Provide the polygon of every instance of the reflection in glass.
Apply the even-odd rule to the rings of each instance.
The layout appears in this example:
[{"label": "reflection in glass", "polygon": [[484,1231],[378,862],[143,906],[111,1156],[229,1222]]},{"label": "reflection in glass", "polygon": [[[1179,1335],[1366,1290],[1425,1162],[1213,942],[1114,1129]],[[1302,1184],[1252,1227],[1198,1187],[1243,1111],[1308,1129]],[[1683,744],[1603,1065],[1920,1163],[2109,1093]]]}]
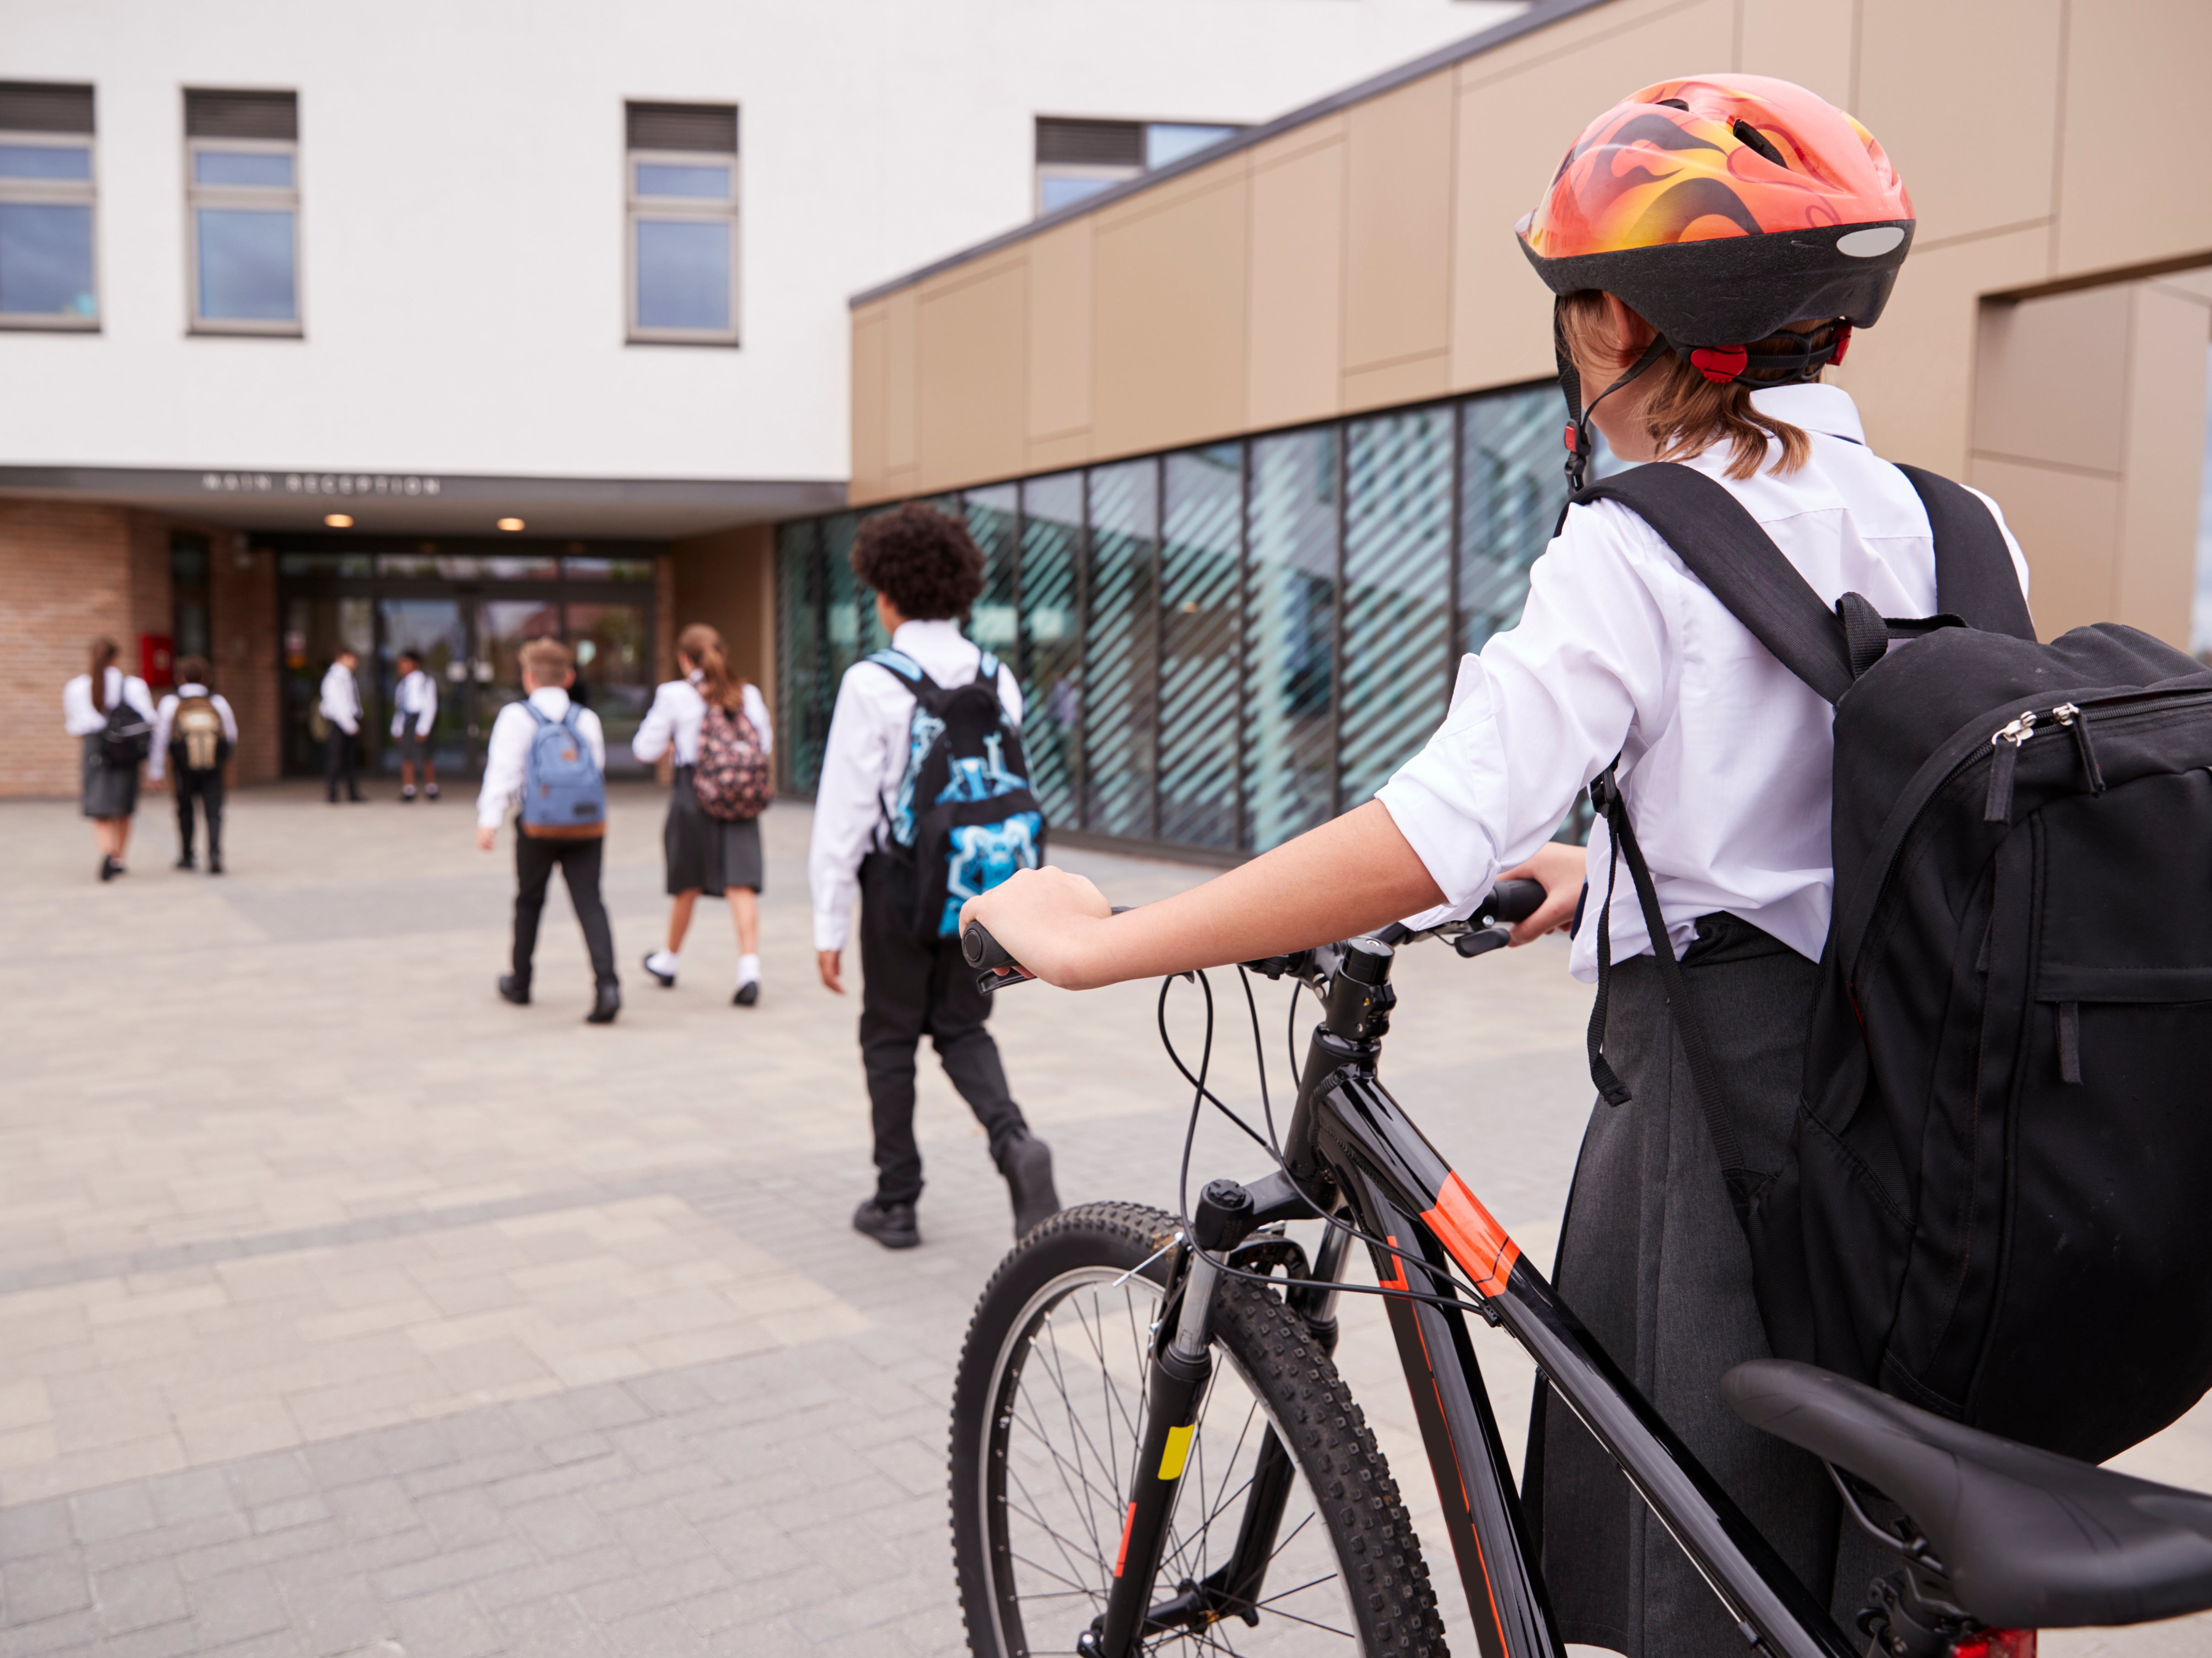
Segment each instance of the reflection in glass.
[{"label": "reflection in glass", "polygon": [[777,664],[778,685],[772,708],[777,727],[775,753],[784,787],[809,793],[816,787],[835,690],[826,674],[827,657],[822,634],[826,568],[819,552],[819,524],[815,520],[781,525],[776,533]]},{"label": "reflection in glass", "polygon": [[[1047,173],[1041,175],[1039,181],[1039,212],[1048,214],[1073,204],[1109,188],[1123,180],[1119,177]],[[1126,176],[1136,176],[1133,172]]]},{"label": "reflection in glass", "polygon": [[289,153],[199,149],[194,153],[194,183],[204,185],[290,189],[294,184],[293,157]]},{"label": "reflection in glass", "polygon": [[570,603],[565,606],[567,641],[576,652],[578,687],[581,699],[601,720],[605,742],[608,775],[641,775],[651,769],[633,759],[629,747],[653,695],[652,652],[645,606],[636,604]]},{"label": "reflection in glass", "polygon": [[1208,147],[1239,131],[1234,125],[1152,123],[1146,130],[1146,164],[1147,170],[1159,168]]},{"label": "reflection in glass", "polygon": [[482,600],[476,604],[477,720],[486,739],[500,708],[523,699],[519,651],[526,642],[546,636],[561,636],[561,611],[558,599]]},{"label": "reflection in glass", "polygon": [[1452,653],[1449,636],[1452,410],[1431,408],[1348,423],[1347,434],[1339,810],[1363,804],[1431,734],[1446,708]]},{"label": "reflection in glass", "polygon": [[[459,683],[466,677],[467,642],[461,603],[452,599],[386,599],[379,603],[383,650],[378,676],[383,706],[392,708],[398,676],[397,659],[401,652],[414,652],[438,688],[439,701],[431,732],[431,760],[440,767],[455,772],[468,765],[465,695]],[[397,749],[386,739],[381,757],[383,769],[396,775],[398,762]],[[389,737],[389,717],[377,728],[380,739]]]},{"label": "reflection in glass", "polygon": [[290,321],[297,319],[294,252],[294,214],[289,210],[200,208],[197,210],[199,315],[206,319]]},{"label": "reflection in glass", "polygon": [[984,586],[968,617],[967,635],[981,647],[1011,660],[1016,646],[1015,535],[1016,489],[1010,484],[966,491],[963,513],[971,535],[984,556]]},{"label": "reflection in glass", "polygon": [[90,180],[91,160],[89,147],[20,144],[0,143],[0,178],[31,179],[57,180]]},{"label": "reflection in glass", "polygon": [[68,203],[0,203],[0,314],[92,317],[97,309],[93,290],[92,210],[88,205]]},{"label": "reflection in glass", "polygon": [[624,559],[592,557],[569,557],[563,562],[566,577],[573,581],[650,582],[656,578],[655,561],[649,558]]},{"label": "reflection in glass", "polygon": [[1247,526],[1246,708],[1243,749],[1247,836],[1250,850],[1267,850],[1323,822],[1331,815],[1334,780],[1334,677],[1332,662],[1338,539],[1337,428],[1323,428],[1253,440]]},{"label": "reflection in glass", "polygon": [[731,326],[731,226],[724,220],[639,220],[635,223],[636,324],[640,328],[726,331]]},{"label": "reflection in glass", "polygon": [[1479,652],[1489,637],[1517,622],[1527,595],[1528,568],[1547,544],[1565,494],[1559,437],[1551,411],[1557,407],[1556,393],[1547,388],[1531,388],[1466,403],[1462,408],[1461,521],[1458,573],[1462,653]]},{"label": "reflection in glass", "polygon": [[1082,642],[1079,591],[1084,481],[1079,471],[1029,480],[1022,486],[1021,623],[1018,670],[1024,699],[1024,741],[1033,786],[1049,825],[1076,827],[1080,774],[1079,729]]},{"label": "reflection in glass", "polygon": [[1144,838],[1154,837],[1157,637],[1154,587],[1157,578],[1157,463],[1147,459],[1093,469],[1089,476],[1091,538],[1090,615],[1084,672],[1086,694],[1084,826],[1090,830]]},{"label": "reflection in glass", "polygon": [[1237,845],[1239,548],[1242,507],[1241,445],[1229,444],[1168,456],[1164,462],[1164,500],[1161,553],[1161,659],[1158,722],[1159,839],[1230,849]]},{"label": "reflection in glass", "polygon": [[691,165],[641,162],[635,165],[635,192],[641,196],[727,200],[731,192],[731,169],[726,166],[698,164]]}]

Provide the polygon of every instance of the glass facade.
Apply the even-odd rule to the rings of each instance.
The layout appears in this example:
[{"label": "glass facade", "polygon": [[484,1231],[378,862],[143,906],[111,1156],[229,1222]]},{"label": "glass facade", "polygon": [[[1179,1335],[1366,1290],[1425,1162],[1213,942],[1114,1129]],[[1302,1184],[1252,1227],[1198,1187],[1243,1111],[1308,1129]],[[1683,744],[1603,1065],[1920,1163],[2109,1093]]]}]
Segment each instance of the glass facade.
[{"label": "glass facade", "polygon": [[[968,632],[1018,672],[1025,698],[1024,742],[1038,795],[1052,827],[1218,853],[1264,851],[1368,799],[1441,722],[1460,657],[1518,619],[1530,565],[1546,544],[1565,497],[1559,392],[1547,384],[970,489],[930,503],[963,517],[986,557],[985,587],[967,620]],[[862,511],[781,525],[777,541],[779,758],[787,790],[812,792],[839,680],[848,667],[884,642],[872,599],[847,561]]]}]

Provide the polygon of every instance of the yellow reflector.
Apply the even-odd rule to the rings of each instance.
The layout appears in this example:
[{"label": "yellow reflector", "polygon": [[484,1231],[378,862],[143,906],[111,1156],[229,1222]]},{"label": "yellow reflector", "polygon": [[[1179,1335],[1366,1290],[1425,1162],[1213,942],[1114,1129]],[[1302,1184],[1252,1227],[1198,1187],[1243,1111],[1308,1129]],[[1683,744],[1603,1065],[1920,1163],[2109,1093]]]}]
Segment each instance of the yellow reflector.
[{"label": "yellow reflector", "polygon": [[1194,1424],[1172,1428],[1168,1435],[1158,1473],[1162,1481],[1173,1481],[1180,1479],[1184,1470],[1194,1431]]}]

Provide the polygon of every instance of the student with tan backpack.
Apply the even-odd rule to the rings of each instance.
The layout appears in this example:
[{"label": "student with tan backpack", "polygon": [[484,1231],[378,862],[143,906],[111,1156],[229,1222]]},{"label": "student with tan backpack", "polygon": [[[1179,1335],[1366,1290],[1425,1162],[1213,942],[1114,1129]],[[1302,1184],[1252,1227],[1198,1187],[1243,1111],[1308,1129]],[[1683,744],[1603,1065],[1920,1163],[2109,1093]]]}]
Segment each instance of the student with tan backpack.
[{"label": "student with tan backpack", "polygon": [[222,874],[222,834],[224,799],[223,769],[235,746],[239,727],[228,701],[210,689],[211,670],[206,659],[189,656],[176,664],[177,684],[158,704],[147,774],[149,783],[162,781],[166,768],[173,769],[173,792],[176,805],[179,850],[176,868],[195,869],[195,802],[206,822],[209,874]]}]

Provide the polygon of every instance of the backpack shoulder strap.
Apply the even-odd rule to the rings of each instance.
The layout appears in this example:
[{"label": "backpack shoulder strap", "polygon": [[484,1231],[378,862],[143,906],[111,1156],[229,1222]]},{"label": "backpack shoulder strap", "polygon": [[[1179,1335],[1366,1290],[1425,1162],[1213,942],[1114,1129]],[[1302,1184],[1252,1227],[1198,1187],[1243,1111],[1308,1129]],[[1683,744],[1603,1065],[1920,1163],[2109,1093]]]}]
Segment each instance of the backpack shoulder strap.
[{"label": "backpack shoulder strap", "polygon": [[1960,617],[1969,627],[2033,641],[2036,635],[2007,543],[1986,503],[1965,487],[1937,474],[1899,463],[1899,467],[1925,506],[1934,539],[1938,594],[1937,610]]},{"label": "backpack shoulder strap", "polygon": [[872,653],[865,660],[890,671],[921,703],[929,704],[942,694],[941,689],[921,665],[907,654],[895,649],[887,648]]},{"label": "backpack shoulder strap", "polygon": [[520,701],[520,705],[538,726],[549,726],[555,723],[526,697]]},{"label": "backpack shoulder strap", "polygon": [[1734,616],[1784,665],[1832,704],[1854,681],[1852,658],[1838,614],[1827,606],[1729,490],[1697,469],[1667,462],[1638,466],[1591,484],[1572,496],[1571,506],[1611,498],[1632,509],[1651,526]]}]

